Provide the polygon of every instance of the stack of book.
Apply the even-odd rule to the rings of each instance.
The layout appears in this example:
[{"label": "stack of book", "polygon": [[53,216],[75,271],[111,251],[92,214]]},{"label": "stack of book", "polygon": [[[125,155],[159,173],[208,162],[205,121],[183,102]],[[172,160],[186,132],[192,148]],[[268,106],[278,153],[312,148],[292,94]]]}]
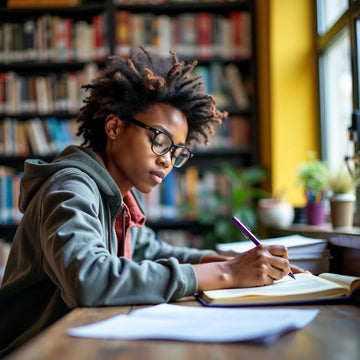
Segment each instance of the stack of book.
[{"label": "stack of book", "polygon": [[[288,250],[288,257],[291,263],[292,264],[316,274],[329,271],[329,267],[330,253],[327,247],[327,241],[323,239],[311,238],[298,235],[291,235],[282,237],[261,240],[262,245],[285,245]],[[255,247],[252,241],[244,241],[242,242],[238,242],[217,244],[217,250],[223,252],[228,252],[241,253]]]}]

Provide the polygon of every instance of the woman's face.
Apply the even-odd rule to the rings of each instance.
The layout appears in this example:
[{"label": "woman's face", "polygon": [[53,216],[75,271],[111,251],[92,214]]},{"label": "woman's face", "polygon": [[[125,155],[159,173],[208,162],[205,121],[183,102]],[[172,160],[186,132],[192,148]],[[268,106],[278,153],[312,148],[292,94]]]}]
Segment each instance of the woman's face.
[{"label": "woman's face", "polygon": [[[111,175],[118,185],[123,196],[133,187],[144,193],[150,193],[155,186],[160,184],[173,167],[171,159],[171,150],[163,155],[155,155],[151,149],[152,140],[154,136],[154,132],[138,126],[114,115],[109,115],[105,123],[105,127],[108,137],[107,145],[103,156],[108,169]],[[184,145],[187,137],[188,129],[187,121],[185,115],[178,109],[168,104],[162,103],[157,103],[150,106],[146,111],[137,113],[132,116],[136,120],[162,131],[168,134],[175,145]]]}]

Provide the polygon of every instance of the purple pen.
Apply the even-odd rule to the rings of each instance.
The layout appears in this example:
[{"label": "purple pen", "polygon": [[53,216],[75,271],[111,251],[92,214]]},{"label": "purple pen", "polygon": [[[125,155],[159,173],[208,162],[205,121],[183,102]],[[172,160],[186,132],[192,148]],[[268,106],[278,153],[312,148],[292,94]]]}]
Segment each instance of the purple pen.
[{"label": "purple pen", "polygon": [[[232,220],[239,228],[247,238],[248,238],[257,246],[261,244],[260,242],[256,237],[245,224],[244,224],[238,219],[234,216],[232,219]],[[294,279],[295,279],[295,277],[291,271],[287,274]]]}]

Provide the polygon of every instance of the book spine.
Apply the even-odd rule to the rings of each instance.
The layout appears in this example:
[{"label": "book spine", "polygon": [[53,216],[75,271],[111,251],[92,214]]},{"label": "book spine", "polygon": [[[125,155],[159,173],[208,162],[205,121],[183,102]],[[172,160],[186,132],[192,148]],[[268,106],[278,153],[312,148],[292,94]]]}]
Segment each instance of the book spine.
[{"label": "book spine", "polygon": [[176,197],[177,191],[176,186],[177,180],[176,176],[176,172],[170,172],[166,178],[164,179],[163,186],[163,218],[172,219],[176,218],[177,216],[177,204]]},{"label": "book spine", "polygon": [[30,155],[30,150],[26,135],[25,123],[21,121],[16,121],[15,124],[15,155],[20,156],[26,156]]},{"label": "book spine", "polygon": [[165,15],[160,15],[158,18],[158,31],[157,29],[159,39],[158,50],[159,55],[165,57],[169,57],[169,50],[172,49],[172,36],[171,19],[169,16]]},{"label": "book spine", "polygon": [[0,201],[0,222],[3,224],[9,224],[13,223],[13,206],[14,208],[13,199],[13,184],[12,175],[8,174],[4,174],[0,176],[0,188],[1,192]]},{"label": "book spine", "polygon": [[4,142],[5,142],[4,137],[4,121],[2,120],[0,120],[0,154],[1,156],[5,154],[5,152],[4,147],[5,149]]},{"label": "book spine", "polygon": [[197,24],[198,40],[198,55],[200,59],[207,59],[211,58],[212,54],[212,30],[213,14],[205,12],[201,12],[196,15]]},{"label": "book spine", "polygon": [[124,10],[117,11],[115,16],[116,34],[116,53],[122,55],[126,55],[130,48],[130,18],[131,12]]},{"label": "book spine", "polygon": [[155,51],[155,48],[153,42],[153,18],[157,15],[155,15],[151,13],[147,13],[143,15],[144,21],[144,46],[150,51]]},{"label": "book spine", "polygon": [[65,18],[64,21],[64,35],[65,53],[65,62],[69,62],[73,61],[74,57],[74,53],[73,34],[73,19],[71,18]]},{"label": "book spine", "polygon": [[197,215],[198,204],[197,199],[197,193],[199,177],[199,171],[197,168],[192,166],[188,166],[186,169],[185,173],[186,183],[186,198],[190,208],[188,215],[189,219],[195,219]]},{"label": "book spine", "polygon": [[63,147],[63,145],[60,138],[60,132],[58,124],[58,120],[54,117],[50,117],[45,120],[45,125],[47,128],[54,145],[54,153],[58,153],[62,151]]},{"label": "book spine", "polygon": [[13,61],[11,57],[12,37],[12,24],[9,22],[5,22],[3,25],[3,37],[4,35],[3,44],[3,59],[4,63],[9,63]]},{"label": "book spine", "polygon": [[5,113],[6,111],[5,107],[6,101],[6,95],[5,91],[6,83],[6,74],[4,73],[0,73],[0,115]]},{"label": "book spine", "polygon": [[24,29],[26,54],[26,60],[29,62],[34,62],[36,59],[36,41],[35,37],[36,31],[36,23],[34,19],[30,18],[25,21],[24,25]]},{"label": "book spine", "polygon": [[197,27],[197,22],[196,15],[192,13],[186,13],[179,15],[178,20],[179,23],[177,29],[179,31],[178,40],[179,38],[178,49],[180,54],[185,57],[189,56],[193,56],[197,55],[198,32]]},{"label": "book spine", "polygon": [[250,103],[242,78],[239,68],[234,64],[229,64],[225,66],[225,76],[235,104],[238,109],[245,109],[249,107]]},{"label": "book spine", "polygon": [[251,21],[250,14],[247,12],[233,11],[229,15],[231,22],[231,35],[232,41],[231,48],[233,49],[232,56],[236,58],[243,58],[251,56]]},{"label": "book spine", "polygon": [[95,61],[100,61],[104,59],[105,58],[105,54],[104,33],[104,18],[103,14],[97,14],[92,17],[92,24],[94,31],[94,40],[93,38],[94,44],[94,57]]},{"label": "book spine", "polygon": [[145,30],[144,29],[144,17],[140,14],[133,13],[130,18],[130,26],[131,30],[130,35],[130,39],[132,46],[136,46],[136,47],[144,43],[144,34]]}]

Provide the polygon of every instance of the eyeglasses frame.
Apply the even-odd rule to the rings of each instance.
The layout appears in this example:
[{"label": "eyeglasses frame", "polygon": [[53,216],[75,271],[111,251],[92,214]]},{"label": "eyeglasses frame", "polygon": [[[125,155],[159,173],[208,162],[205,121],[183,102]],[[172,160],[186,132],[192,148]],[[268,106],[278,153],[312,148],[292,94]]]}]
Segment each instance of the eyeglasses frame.
[{"label": "eyeglasses frame", "polygon": [[[136,119],[131,116],[126,115],[121,117],[135,125],[145,129],[153,132],[154,134],[151,145],[151,149],[154,154],[160,156],[164,155],[169,152],[174,153],[178,148],[187,150],[189,154],[188,158],[182,165],[178,166],[173,163],[172,164],[174,167],[179,168],[186,164],[187,161],[195,155],[185,146],[183,145],[176,145],[173,141],[171,137],[165,132],[155,128]],[[159,153],[155,152],[153,149],[154,140],[159,134],[163,134],[169,138],[171,142],[171,145],[168,150],[164,151],[165,152]]]}]

